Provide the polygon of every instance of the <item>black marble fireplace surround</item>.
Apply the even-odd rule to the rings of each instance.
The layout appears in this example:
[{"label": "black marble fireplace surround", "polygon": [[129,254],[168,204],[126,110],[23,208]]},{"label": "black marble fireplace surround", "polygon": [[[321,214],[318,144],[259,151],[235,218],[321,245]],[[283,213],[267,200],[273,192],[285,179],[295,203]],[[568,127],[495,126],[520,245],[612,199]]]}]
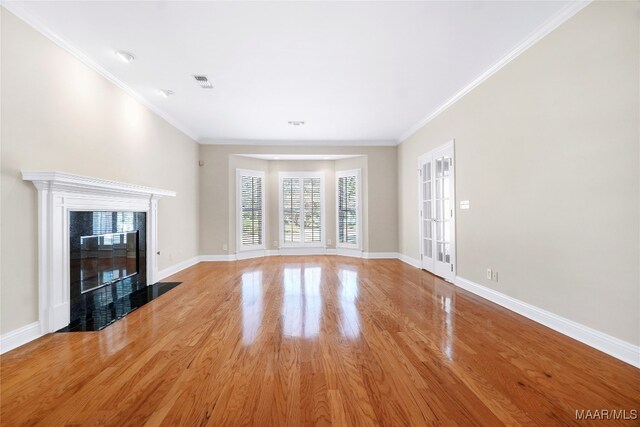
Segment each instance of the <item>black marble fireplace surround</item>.
[{"label": "black marble fireplace surround", "polygon": [[[146,288],[147,283],[146,270],[146,212],[71,211],[69,215],[70,281],[70,326],[83,324],[83,330],[93,330],[100,329],[112,321],[123,316],[131,307],[122,300],[125,296]],[[115,311],[108,316],[105,311],[107,306],[117,307]]]}]

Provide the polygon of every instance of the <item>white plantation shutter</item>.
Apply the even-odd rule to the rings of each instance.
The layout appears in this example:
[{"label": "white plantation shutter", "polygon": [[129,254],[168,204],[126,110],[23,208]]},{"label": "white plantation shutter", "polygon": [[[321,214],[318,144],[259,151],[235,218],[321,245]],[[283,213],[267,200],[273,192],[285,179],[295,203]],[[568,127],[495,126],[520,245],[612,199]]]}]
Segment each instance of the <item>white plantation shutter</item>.
[{"label": "white plantation shutter", "polygon": [[263,245],[264,236],[263,229],[264,224],[263,181],[263,177],[260,172],[255,173],[247,171],[239,173],[240,183],[239,193],[240,201],[240,241],[242,247],[259,247]]},{"label": "white plantation shutter", "polygon": [[301,193],[300,178],[285,178],[282,180],[283,208],[283,219],[284,243],[297,243],[301,242]]},{"label": "white plantation shutter", "polygon": [[322,178],[316,173],[281,174],[281,196],[282,228],[283,244],[288,245],[300,244],[305,245],[314,244],[319,245],[323,244],[322,230],[323,192]]},{"label": "white plantation shutter", "polygon": [[343,245],[349,245],[358,246],[360,238],[359,233],[360,224],[359,211],[359,170],[354,171],[342,172],[337,174],[337,226],[338,238],[337,243]]},{"label": "white plantation shutter", "polygon": [[317,178],[303,178],[304,198],[304,243],[321,243],[321,201],[320,178],[316,177]]}]

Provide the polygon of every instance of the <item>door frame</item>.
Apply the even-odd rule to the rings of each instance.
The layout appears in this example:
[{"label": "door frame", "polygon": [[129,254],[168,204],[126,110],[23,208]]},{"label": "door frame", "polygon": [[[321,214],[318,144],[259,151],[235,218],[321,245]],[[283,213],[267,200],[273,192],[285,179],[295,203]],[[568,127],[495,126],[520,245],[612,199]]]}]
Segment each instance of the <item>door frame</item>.
[{"label": "door frame", "polygon": [[[450,174],[451,184],[451,207],[452,211],[451,230],[451,259],[452,271],[448,277],[442,277],[447,281],[453,283],[457,273],[457,239],[456,228],[457,210],[455,186],[455,177],[457,165],[455,155],[455,138],[446,143],[427,152],[418,157],[418,203],[418,211],[419,233],[418,237],[420,260],[420,268],[426,270],[435,275],[435,272],[425,268],[423,264],[424,254],[424,246],[423,241],[424,237],[423,228],[424,221],[421,212],[423,204],[422,195],[422,178],[421,173],[422,169],[422,165],[426,159],[433,158],[436,153],[446,149],[450,149],[452,154],[452,162],[453,170]],[[435,166],[432,161],[432,173],[435,174]],[[435,189],[432,187],[431,195],[435,195]],[[435,241],[435,230],[432,230],[432,235]],[[436,184],[432,176],[432,186]],[[435,203],[432,203],[432,209],[435,209]],[[435,258],[435,248],[432,253]]]}]

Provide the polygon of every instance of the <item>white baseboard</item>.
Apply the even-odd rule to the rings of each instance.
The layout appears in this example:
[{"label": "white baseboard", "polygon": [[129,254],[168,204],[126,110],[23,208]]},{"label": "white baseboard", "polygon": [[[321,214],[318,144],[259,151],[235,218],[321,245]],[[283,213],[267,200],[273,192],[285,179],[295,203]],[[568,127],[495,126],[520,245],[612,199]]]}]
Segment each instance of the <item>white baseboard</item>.
[{"label": "white baseboard", "polygon": [[417,268],[420,268],[421,264],[419,260],[410,257],[401,253],[398,254],[398,259],[401,261],[410,265]]},{"label": "white baseboard", "polygon": [[40,323],[41,322],[37,321],[12,331],[0,336],[0,354],[7,352],[25,344],[38,338],[41,336]]},{"label": "white baseboard", "polygon": [[396,252],[363,252],[362,254],[362,258],[369,259],[399,259],[401,255]]},{"label": "white baseboard", "polygon": [[539,323],[552,329],[636,367],[640,367],[640,347],[560,316],[473,282],[458,276],[455,280],[455,285]]},{"label": "white baseboard", "polygon": [[265,257],[267,252],[263,249],[259,250],[254,250],[238,252],[235,256],[235,260],[240,260],[256,258]]},{"label": "white baseboard", "polygon": [[298,248],[281,248],[277,251],[277,255],[282,256],[291,256],[312,255],[327,255],[329,250],[325,248],[319,247],[309,247],[307,248],[303,247]]},{"label": "white baseboard", "polygon": [[227,254],[229,255],[202,255],[198,256],[199,262],[225,262],[234,261],[236,260],[236,256],[232,254]]},{"label": "white baseboard", "polygon": [[196,264],[200,262],[200,257],[197,256],[192,258],[185,260],[165,269],[158,271],[156,281],[160,281],[168,277]]},{"label": "white baseboard", "polygon": [[353,257],[358,258],[363,258],[364,254],[362,250],[358,249],[346,248],[339,247],[335,249],[335,254],[341,256]]}]

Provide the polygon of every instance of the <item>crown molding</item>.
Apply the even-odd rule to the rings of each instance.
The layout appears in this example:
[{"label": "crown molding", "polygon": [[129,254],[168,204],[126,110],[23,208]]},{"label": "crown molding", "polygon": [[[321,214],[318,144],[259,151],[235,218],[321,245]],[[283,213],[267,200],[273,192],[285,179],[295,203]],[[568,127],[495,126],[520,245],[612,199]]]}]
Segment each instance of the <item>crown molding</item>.
[{"label": "crown molding", "polygon": [[90,57],[80,50],[73,46],[31,14],[27,12],[16,2],[1,1],[0,5],[15,15],[55,44],[62,48],[91,69],[109,81],[129,95],[170,124],[188,136],[195,141],[199,143],[199,137],[194,134],[183,125],[163,112],[135,90],[94,61]]},{"label": "crown molding", "polygon": [[204,138],[199,141],[201,145],[235,145],[254,146],[258,145],[271,146],[312,146],[316,147],[321,146],[355,146],[359,147],[368,146],[393,146],[397,145],[397,140],[271,140],[249,139],[224,139]]},{"label": "crown molding", "polygon": [[574,0],[546,21],[512,50],[504,56],[497,62],[475,78],[458,92],[426,117],[415,124],[398,137],[398,144],[403,142],[462,98],[483,82],[512,61],[525,51],[583,9],[590,4],[592,0]]},{"label": "crown molding", "polygon": [[247,145],[316,146],[320,145],[329,146],[390,146],[399,145],[483,82],[540,40],[576,14],[590,4],[592,0],[574,0],[545,22],[513,49],[427,116],[415,124],[394,140],[331,140],[327,141],[319,140],[268,140],[201,138],[195,135],[179,122],[164,113],[136,91],[94,61],[81,51],[70,44],[33,16],[20,7],[17,3],[2,1],[1,5],[53,42],[71,54],[87,66],[117,86],[153,112],[197,142],[203,145]]}]

